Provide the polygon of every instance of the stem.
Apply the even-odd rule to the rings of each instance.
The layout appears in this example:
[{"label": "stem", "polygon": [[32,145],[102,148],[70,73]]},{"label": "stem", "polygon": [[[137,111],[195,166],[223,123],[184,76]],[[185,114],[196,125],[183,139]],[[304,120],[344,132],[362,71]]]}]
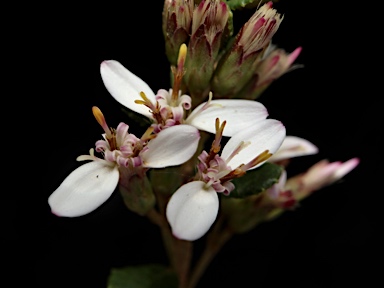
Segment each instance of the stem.
[{"label": "stem", "polygon": [[161,233],[163,241],[167,254],[171,266],[176,273],[178,277],[179,283],[179,288],[187,288],[190,265],[192,257],[192,249],[193,247],[192,242],[188,241],[180,240],[174,237],[166,219],[165,214],[165,209],[167,201],[166,197],[161,193],[157,193],[155,192],[157,200],[159,212],[153,208],[146,216],[155,224],[159,226]]},{"label": "stem", "polygon": [[188,286],[188,280],[191,260],[192,258],[193,243],[189,241],[181,240],[174,238],[174,252],[175,252],[174,256],[175,264],[174,268],[178,276],[179,284],[178,288],[187,288]]},{"label": "stem", "polygon": [[176,267],[175,259],[174,242],[174,238],[165,216],[165,209],[167,201],[165,196],[154,189],[155,196],[157,200],[158,212],[156,209],[152,209],[147,215],[150,220],[154,223],[159,226],[161,233],[162,238],[164,245],[171,267],[176,271],[175,267]]},{"label": "stem", "polygon": [[159,227],[166,252],[171,265],[173,268],[175,265],[174,260],[173,241],[173,237],[169,227],[162,214],[161,214],[154,209],[153,209],[147,213],[147,217],[155,224]]},{"label": "stem", "polygon": [[223,221],[224,221],[223,217],[219,217],[215,225],[212,230],[209,234],[207,238],[207,242],[204,250],[194,268],[191,274],[189,284],[186,288],[195,288],[204,273],[214,258],[224,245],[230,240],[234,233],[228,228],[222,229]]}]

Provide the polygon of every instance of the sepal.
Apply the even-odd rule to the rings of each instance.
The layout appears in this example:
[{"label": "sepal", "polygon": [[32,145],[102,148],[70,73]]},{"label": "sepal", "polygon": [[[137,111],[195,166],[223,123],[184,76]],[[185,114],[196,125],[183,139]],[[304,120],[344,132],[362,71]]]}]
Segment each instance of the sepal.
[{"label": "sepal", "polygon": [[146,215],[154,206],[156,202],[156,199],[152,189],[151,183],[146,175],[143,176],[139,175],[134,175],[129,178],[127,185],[122,185],[120,182],[119,189],[125,204],[127,208],[136,213],[142,216]]}]

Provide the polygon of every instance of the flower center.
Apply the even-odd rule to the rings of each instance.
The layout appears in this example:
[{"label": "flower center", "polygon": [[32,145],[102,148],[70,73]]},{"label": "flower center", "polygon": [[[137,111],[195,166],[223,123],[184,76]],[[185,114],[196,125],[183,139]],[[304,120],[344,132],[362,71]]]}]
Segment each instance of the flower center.
[{"label": "flower center", "polygon": [[250,161],[246,164],[242,164],[234,169],[226,164],[235,156],[250,143],[242,141],[229,157],[225,159],[218,155],[221,148],[221,143],[224,128],[226,124],[226,120],[220,124],[218,118],[216,118],[216,131],[215,138],[212,144],[209,154],[204,150],[198,157],[200,162],[197,166],[197,170],[196,179],[205,182],[207,186],[212,186],[216,192],[223,192],[226,196],[236,187],[230,181],[235,178],[243,176],[247,170],[253,167],[271,157],[273,155],[266,150]]},{"label": "flower center", "polygon": [[157,133],[166,128],[169,127],[180,124],[184,121],[185,115],[185,111],[191,109],[191,97],[187,95],[182,95],[181,89],[182,78],[185,73],[184,67],[187,50],[187,46],[183,43],[179,50],[178,62],[177,67],[173,66],[171,67],[173,75],[173,89],[169,89],[169,91],[162,89],[158,90],[156,97],[156,103],[154,104],[147,98],[144,92],[140,92],[141,100],[135,100],[135,103],[147,106],[151,110],[155,123],[151,125],[154,127],[154,132]]},{"label": "flower center", "polygon": [[127,167],[137,167],[143,164],[139,153],[144,150],[149,140],[154,138],[156,135],[152,134],[153,130],[153,127],[148,128],[141,138],[137,138],[134,134],[128,133],[129,126],[122,122],[118,125],[116,129],[110,128],[107,124],[104,116],[98,107],[94,106],[92,109],[94,116],[103,129],[105,133],[103,136],[105,140],[100,140],[96,142],[96,151],[103,154],[105,160],[109,162],[113,162],[120,166]]}]

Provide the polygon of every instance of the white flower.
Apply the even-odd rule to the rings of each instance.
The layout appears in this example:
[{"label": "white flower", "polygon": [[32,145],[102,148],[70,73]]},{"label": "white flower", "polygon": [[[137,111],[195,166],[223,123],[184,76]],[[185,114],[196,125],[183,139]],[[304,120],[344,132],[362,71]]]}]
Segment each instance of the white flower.
[{"label": "white flower", "polygon": [[103,154],[104,159],[95,157],[91,148],[90,155],[83,155],[78,157],[77,161],[92,160],[74,170],[49,197],[48,202],[54,215],[69,217],[81,216],[91,212],[100,206],[111,196],[119,181],[120,175],[126,177],[145,172],[150,168],[160,168],[182,164],[191,158],[195,152],[200,138],[199,132],[195,127],[187,125],[180,125],[172,127],[154,135],[151,128],[140,138],[128,132],[128,125],[120,123],[116,129],[109,129],[102,113],[96,106],[92,111],[105,132],[104,139],[96,142],[96,151]]},{"label": "white flower", "polygon": [[156,95],[144,81],[125,68],[122,64],[114,60],[109,60],[101,62],[100,71],[105,87],[109,92],[119,103],[128,108],[151,119],[155,124],[155,132],[174,125],[183,124],[191,125],[197,128],[211,133],[215,133],[215,118],[224,119],[228,122],[223,136],[231,136],[237,132],[267,118],[268,113],[264,105],[259,102],[251,100],[231,99],[212,100],[212,94],[207,102],[202,103],[197,107],[186,117],[186,112],[192,107],[190,96],[181,94],[179,90],[176,94],[173,89],[168,90],[160,89]]},{"label": "white flower", "polygon": [[178,238],[191,241],[197,240],[207,232],[216,219],[219,208],[219,201],[217,192],[229,193],[234,189],[234,185],[229,181],[245,174],[247,170],[255,169],[264,163],[272,154],[278,150],[285,137],[285,128],[279,120],[267,119],[233,135],[224,147],[220,156],[217,154],[220,149],[220,142],[225,122],[220,126],[216,122],[217,132],[216,137],[209,154],[205,151],[198,157],[201,162],[198,166],[198,170],[197,179],[182,186],[173,194],[166,208],[166,215],[169,223],[172,229],[172,233]]}]

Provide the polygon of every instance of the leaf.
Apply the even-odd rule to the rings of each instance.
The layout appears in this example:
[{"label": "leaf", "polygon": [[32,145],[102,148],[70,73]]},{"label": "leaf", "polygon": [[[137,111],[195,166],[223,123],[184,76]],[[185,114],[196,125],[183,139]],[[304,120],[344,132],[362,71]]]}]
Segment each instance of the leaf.
[{"label": "leaf", "polygon": [[107,288],[177,288],[178,284],[177,277],[175,273],[169,268],[162,265],[156,264],[148,264],[150,265],[132,266],[128,266],[120,268],[112,268],[108,280]]},{"label": "leaf", "polygon": [[239,198],[243,198],[252,195],[258,194],[264,191],[269,188],[274,184],[278,182],[280,176],[283,170],[283,167],[272,163],[267,162],[260,167],[253,170],[248,171],[245,175],[239,178],[233,179],[232,182],[235,186],[235,189],[230,193],[229,197]]}]

